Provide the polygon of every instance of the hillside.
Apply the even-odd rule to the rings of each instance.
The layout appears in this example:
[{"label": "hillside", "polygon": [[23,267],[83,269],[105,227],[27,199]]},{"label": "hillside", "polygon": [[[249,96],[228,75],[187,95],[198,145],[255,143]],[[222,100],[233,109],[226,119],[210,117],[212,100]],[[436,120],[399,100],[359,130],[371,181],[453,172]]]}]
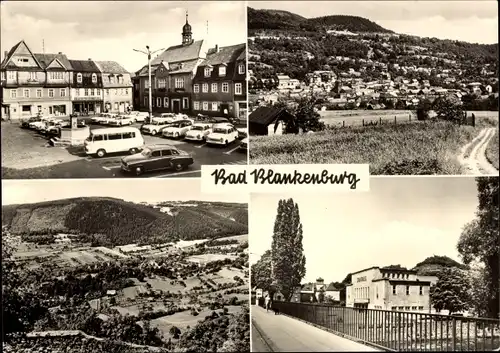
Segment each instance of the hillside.
[{"label": "hillside", "polygon": [[308,19],[296,14],[286,11],[262,9],[254,9],[249,6],[247,15],[248,21],[248,27],[249,31],[260,30],[302,30],[314,32],[324,32],[327,30],[333,30],[357,32],[384,33],[394,33],[365,18],[355,16],[337,15],[325,16]]},{"label": "hillside", "polygon": [[417,264],[412,270],[416,270],[419,275],[436,275],[444,268],[455,267],[461,269],[465,269],[468,267],[446,256],[433,255],[433,256],[427,258],[423,261]]},{"label": "hillside", "polygon": [[[236,205],[216,203],[212,212],[210,203],[204,202],[202,207],[182,207],[183,203],[177,203],[167,212],[163,212],[158,208],[143,204],[139,204],[111,198],[75,198],[31,204],[2,206],[2,224],[10,227],[12,233],[30,236],[53,234],[64,232],[86,235],[86,239],[101,245],[120,245],[145,242],[150,243],[180,240],[191,240],[243,234],[247,234],[247,210],[246,205]],[[225,207],[225,214],[219,211]]]}]

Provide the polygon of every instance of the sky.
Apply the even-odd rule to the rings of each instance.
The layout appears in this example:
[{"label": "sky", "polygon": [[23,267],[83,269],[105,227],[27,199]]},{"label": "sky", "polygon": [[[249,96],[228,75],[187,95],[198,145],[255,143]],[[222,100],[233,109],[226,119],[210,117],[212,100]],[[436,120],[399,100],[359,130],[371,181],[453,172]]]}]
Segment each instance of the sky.
[{"label": "sky", "polygon": [[200,201],[213,201],[247,203],[249,198],[247,193],[207,194],[201,192],[201,178],[156,179],[152,178],[147,180],[119,179],[99,179],[98,181],[90,179],[61,179],[33,180],[2,180],[2,205],[25,203],[33,203],[51,200],[68,198],[97,196],[118,198],[134,202],[185,201],[193,200]]},{"label": "sky", "polygon": [[475,178],[465,177],[376,177],[370,179],[370,191],[357,193],[319,194],[251,194],[249,209],[250,262],[255,263],[264,252],[271,248],[273,228],[279,200],[291,198],[298,204],[300,216],[303,227],[303,246],[306,259],[306,275],[302,283],[313,282],[320,276],[327,282],[341,281],[350,273],[374,266],[400,265],[411,268],[426,258],[434,255],[447,256],[455,260],[460,261],[456,246],[464,225],[475,218],[475,213],[478,202]]},{"label": "sky", "polygon": [[63,52],[69,59],[80,60],[90,59],[116,61],[130,72],[135,72],[148,63],[145,55],[133,51],[134,48],[144,50],[148,44],[152,50],[160,49],[175,45],[181,44],[182,27],[185,23],[185,13],[188,12],[194,40],[207,39],[211,48],[216,44],[222,46],[246,43],[246,9],[245,2],[221,1],[64,1],[0,1],[1,56],[23,38],[33,52],[42,53],[44,41],[45,53],[54,53]]},{"label": "sky", "polygon": [[248,3],[249,6],[258,9],[270,9],[285,10],[309,18],[330,15],[350,15],[364,17],[380,25],[385,28],[399,33],[415,35],[423,37],[434,37],[442,39],[462,40],[473,43],[489,44],[498,43],[498,4],[496,0],[446,1],[420,1],[403,0],[399,1],[252,1]]}]

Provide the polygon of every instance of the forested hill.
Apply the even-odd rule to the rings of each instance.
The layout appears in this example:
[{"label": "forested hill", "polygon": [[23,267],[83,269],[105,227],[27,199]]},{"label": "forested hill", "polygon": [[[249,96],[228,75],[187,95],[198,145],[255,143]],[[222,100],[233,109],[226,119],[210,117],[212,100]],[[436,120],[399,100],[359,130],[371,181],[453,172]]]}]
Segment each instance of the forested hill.
[{"label": "forested hill", "polygon": [[435,255],[425,259],[424,261],[418,263],[413,269],[417,271],[421,275],[436,275],[443,269],[452,267],[461,269],[465,269],[468,267],[446,256],[441,256]]},{"label": "forested hill", "polygon": [[302,30],[314,32],[323,32],[327,30],[332,30],[356,32],[383,33],[394,33],[388,30],[365,18],[355,16],[339,15],[333,15],[307,19],[299,15],[286,11],[262,9],[255,9],[248,7],[248,30]]},{"label": "forested hill", "polygon": [[193,207],[192,201],[188,203],[178,202],[163,207],[140,204],[112,198],[97,198],[93,197],[66,199],[39,203],[2,206],[2,225],[8,226],[13,234],[30,235],[41,235],[63,233],[85,234],[93,236],[91,240],[101,245],[122,245],[132,243],[145,243],[166,242],[178,240],[191,240],[245,234],[248,232],[247,221],[247,204],[230,204],[226,208],[224,203],[218,202],[213,205],[209,202],[204,202]]}]

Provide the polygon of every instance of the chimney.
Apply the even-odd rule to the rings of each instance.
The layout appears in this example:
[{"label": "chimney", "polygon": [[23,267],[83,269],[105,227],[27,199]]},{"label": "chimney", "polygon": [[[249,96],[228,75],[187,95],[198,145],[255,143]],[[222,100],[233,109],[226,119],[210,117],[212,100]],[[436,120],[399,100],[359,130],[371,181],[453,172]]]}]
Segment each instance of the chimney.
[{"label": "chimney", "polygon": [[6,58],[8,54],[8,51],[4,51],[4,58]]},{"label": "chimney", "polygon": [[90,58],[87,60],[92,61],[92,59]]},{"label": "chimney", "polygon": [[217,44],[215,46],[215,52],[218,53],[219,52],[219,48]]},{"label": "chimney", "polygon": [[64,54],[62,52],[58,52],[59,56],[60,55]]}]

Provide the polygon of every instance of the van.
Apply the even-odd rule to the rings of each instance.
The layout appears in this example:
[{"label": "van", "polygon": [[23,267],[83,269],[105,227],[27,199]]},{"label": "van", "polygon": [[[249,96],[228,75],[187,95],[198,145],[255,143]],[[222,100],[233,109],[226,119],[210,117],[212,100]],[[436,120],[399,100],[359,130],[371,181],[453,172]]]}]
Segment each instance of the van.
[{"label": "van", "polygon": [[133,154],[137,153],[144,145],[144,141],[143,137],[138,129],[133,127],[120,127],[118,128],[109,128],[95,129],[91,131],[89,136],[85,141],[84,145],[86,154],[89,155],[95,155],[100,158],[104,157],[107,153],[126,152]]}]

